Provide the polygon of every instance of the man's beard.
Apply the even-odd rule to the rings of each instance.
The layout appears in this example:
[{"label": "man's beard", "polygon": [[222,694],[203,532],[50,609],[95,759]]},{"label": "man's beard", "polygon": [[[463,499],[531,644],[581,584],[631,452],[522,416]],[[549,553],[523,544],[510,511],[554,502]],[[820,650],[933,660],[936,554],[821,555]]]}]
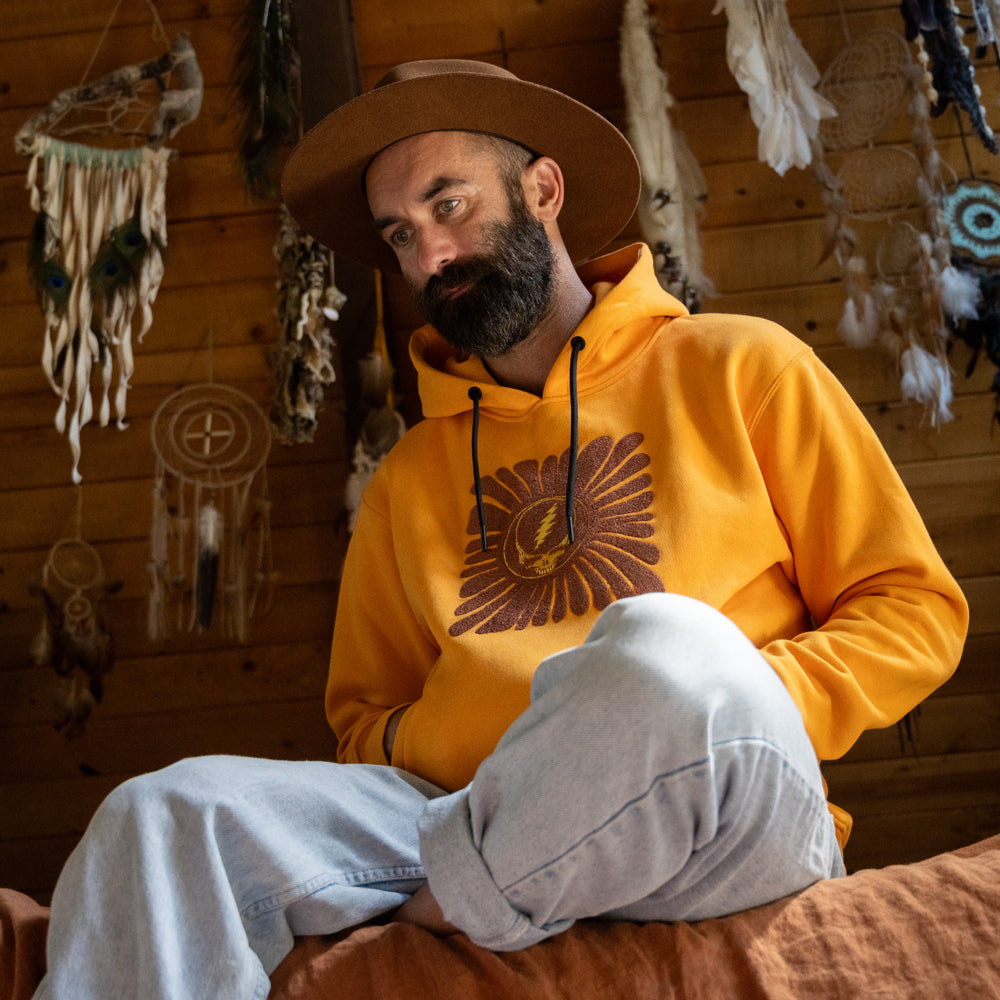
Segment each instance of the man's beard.
[{"label": "man's beard", "polygon": [[[489,224],[484,252],[477,257],[447,265],[441,273],[430,277],[423,289],[413,289],[417,304],[427,319],[449,343],[463,351],[485,358],[499,357],[526,339],[546,313],[552,296],[553,280],[551,247],[543,224],[514,202],[511,221]],[[446,298],[448,291],[467,284],[468,288],[453,299]]]}]

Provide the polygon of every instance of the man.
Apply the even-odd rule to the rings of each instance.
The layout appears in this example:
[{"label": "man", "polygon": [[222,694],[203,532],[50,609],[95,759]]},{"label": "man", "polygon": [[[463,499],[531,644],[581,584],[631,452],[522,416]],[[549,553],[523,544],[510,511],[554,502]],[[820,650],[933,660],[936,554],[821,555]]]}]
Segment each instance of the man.
[{"label": "man", "polygon": [[865,728],[892,724],[952,672],[964,639],[968,609],[876,438],[840,386],[800,341],[766,321],[734,316],[692,316],[656,283],[648,248],[633,246],[575,269],[621,230],[634,208],[639,178],[626,142],[605,120],[565,96],[481,63],[446,61],[405,65],[312,130],[289,159],[283,190],[293,215],[332,249],[404,275],[432,323],[412,343],[425,417],[386,458],[366,492],[345,569],[331,658],[326,710],[340,741],[340,764],[203,758],[125,784],[102,805],[55,891],[45,997],[260,997],[295,934],[332,932],[388,913],[444,931],[456,928],[489,949],[523,948],[584,918],[698,919],[761,904],[841,872],[849,818],[826,803],[818,761],[843,754]]}]

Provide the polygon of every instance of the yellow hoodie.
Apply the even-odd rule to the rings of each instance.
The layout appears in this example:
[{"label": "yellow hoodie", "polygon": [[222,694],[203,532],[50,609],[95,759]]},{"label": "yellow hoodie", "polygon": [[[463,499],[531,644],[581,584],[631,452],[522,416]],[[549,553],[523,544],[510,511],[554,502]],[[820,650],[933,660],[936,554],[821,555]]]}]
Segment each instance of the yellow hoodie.
[{"label": "yellow hoodie", "polygon": [[[343,762],[387,763],[381,741],[390,714],[404,704],[391,762],[448,790],[464,786],[514,718],[527,706],[532,672],[546,655],[583,642],[598,613],[614,599],[648,591],[680,592],[722,610],[754,642],[790,690],[820,759],[837,758],[867,729],[893,724],[947,678],[958,662],[967,626],[967,606],[874,433],[839,383],[804,343],[769,321],[732,315],[691,315],[657,284],[648,248],[635,246],[594,262],[580,271],[596,302],[576,332],[585,342],[576,359],[579,432],[572,504],[575,530],[570,542],[566,519],[572,415],[570,345],[556,361],[541,397],[495,384],[480,361],[460,356],[429,326],[415,332],[411,345],[425,418],[387,455],[365,495],[347,558],[336,618],[326,704]],[[472,386],[482,391],[476,445],[489,549],[482,551],[474,486]],[[850,820],[835,808],[842,843]]]}]

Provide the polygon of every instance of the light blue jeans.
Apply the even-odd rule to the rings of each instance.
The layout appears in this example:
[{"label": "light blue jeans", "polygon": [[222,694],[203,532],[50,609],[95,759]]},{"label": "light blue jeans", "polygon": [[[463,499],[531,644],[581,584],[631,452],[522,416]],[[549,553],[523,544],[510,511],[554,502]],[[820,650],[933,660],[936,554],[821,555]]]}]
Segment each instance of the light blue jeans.
[{"label": "light blue jeans", "polygon": [[531,702],[464,790],[450,794],[391,767],[219,757],[195,758],[125,783],[105,800],[60,877],[52,902],[48,972],[35,1000],[264,1000],[270,973],[291,949],[295,935],[335,932],[388,913],[428,880],[446,918],[488,949],[517,950],[561,931],[580,918],[599,916],[639,920],[691,920],[738,911],[776,899],[844,871],[816,760],[794,702],[764,659],[726,618],[697,601],[672,595],[648,595],[616,602],[601,615],[586,643],[544,660],[535,676]]}]

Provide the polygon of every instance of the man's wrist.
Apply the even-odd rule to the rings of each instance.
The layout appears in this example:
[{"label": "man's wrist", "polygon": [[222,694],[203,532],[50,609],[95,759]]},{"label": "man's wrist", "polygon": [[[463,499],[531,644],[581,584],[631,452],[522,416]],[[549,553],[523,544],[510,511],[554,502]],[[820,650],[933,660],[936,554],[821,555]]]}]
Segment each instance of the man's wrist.
[{"label": "man's wrist", "polygon": [[387,761],[391,763],[396,734],[400,721],[405,710],[405,706],[395,709],[387,721],[383,736],[383,750]]}]

